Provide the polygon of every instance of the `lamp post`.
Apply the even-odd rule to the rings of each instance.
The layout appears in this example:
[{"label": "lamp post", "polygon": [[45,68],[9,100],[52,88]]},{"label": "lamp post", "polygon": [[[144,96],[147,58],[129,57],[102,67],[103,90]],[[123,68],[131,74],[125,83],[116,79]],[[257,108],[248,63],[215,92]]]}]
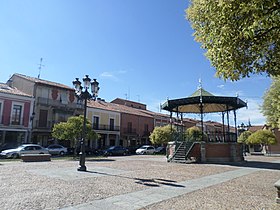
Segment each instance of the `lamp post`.
[{"label": "lamp post", "polygon": [[35,112],[33,111],[31,116],[30,117],[30,128],[28,140],[28,143],[31,143],[32,137],[33,125],[33,121],[35,116]]},{"label": "lamp post", "polygon": [[[91,99],[95,100],[98,95],[99,87],[99,83],[94,78],[92,83],[91,80],[87,74],[83,79],[83,86],[81,86],[81,81],[80,83],[79,78],[76,78],[76,79],[73,83],[75,90],[76,97],[80,100],[84,100],[84,112],[83,121],[82,136],[80,142],[80,154],[79,152],[80,158],[80,163],[79,161],[80,167],[76,170],[81,171],[86,171],[85,160],[85,146],[86,126],[86,122],[87,104],[87,100]],[[91,89],[91,93],[90,94],[89,89]]]}]

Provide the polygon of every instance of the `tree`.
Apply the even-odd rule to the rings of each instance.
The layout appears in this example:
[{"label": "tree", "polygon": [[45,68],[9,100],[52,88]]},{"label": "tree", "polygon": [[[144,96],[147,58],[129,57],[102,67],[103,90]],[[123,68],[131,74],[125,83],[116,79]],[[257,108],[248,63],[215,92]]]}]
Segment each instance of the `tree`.
[{"label": "tree", "polygon": [[[76,146],[78,142],[82,137],[83,121],[83,117],[81,114],[80,116],[76,116],[70,117],[68,118],[67,122],[62,122],[54,125],[53,129],[52,130],[52,136],[57,139],[64,140],[70,140],[72,146],[76,147]],[[86,129],[85,134],[86,132],[85,140],[94,139],[92,138],[97,138],[97,135],[93,130],[90,122],[87,119],[86,124]]]},{"label": "tree", "polygon": [[[198,127],[194,126],[189,128],[185,131],[185,136],[188,141],[201,141],[202,139],[202,134],[203,136],[201,129]],[[205,138],[203,139],[206,139],[206,137],[204,133]]]},{"label": "tree", "polygon": [[265,147],[265,148],[267,152],[267,147],[268,145],[272,145],[277,143],[275,134],[270,130],[258,130],[250,135],[247,140],[247,144],[260,144]]},{"label": "tree", "polygon": [[248,140],[249,136],[253,133],[250,131],[245,131],[241,133],[237,140],[238,143],[246,144]]},{"label": "tree", "polygon": [[273,81],[270,87],[266,92],[263,97],[263,103],[261,107],[261,111],[266,118],[267,124],[271,126],[273,128],[280,128],[280,77],[275,77],[274,76]]},{"label": "tree", "polygon": [[202,48],[206,49],[206,57],[210,60],[212,65],[216,68],[216,75],[221,78],[228,79],[235,81],[241,78],[250,76],[250,74],[260,74],[265,72],[269,75],[274,76],[280,75],[280,0],[259,0],[255,1],[251,0],[191,0],[191,4],[186,11],[187,18],[190,22],[194,31],[195,40],[202,44]]},{"label": "tree", "polygon": [[170,141],[171,141],[173,133],[174,133],[175,130],[172,126],[172,130],[170,125],[165,125],[167,126],[159,127],[155,127],[153,131],[150,135],[149,137],[152,144],[166,144]]}]

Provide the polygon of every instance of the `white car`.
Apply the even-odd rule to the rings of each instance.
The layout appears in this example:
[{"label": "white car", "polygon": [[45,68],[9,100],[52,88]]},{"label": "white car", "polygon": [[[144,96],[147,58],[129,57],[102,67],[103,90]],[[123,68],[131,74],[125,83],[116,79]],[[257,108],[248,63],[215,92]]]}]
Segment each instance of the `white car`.
[{"label": "white car", "polygon": [[22,145],[17,148],[13,149],[3,150],[0,155],[3,157],[8,158],[17,158],[21,156],[23,154],[49,154],[49,151],[45,148],[37,144],[25,144],[23,145]]},{"label": "white car", "polygon": [[136,154],[143,154],[141,155],[146,154],[154,154],[155,152],[155,148],[153,146],[147,145],[143,145],[145,146],[142,146],[136,150]]},{"label": "white car", "polygon": [[51,144],[53,145],[49,145],[47,148],[50,154],[53,155],[60,155],[62,156],[66,154],[67,152],[67,148],[62,146],[63,145],[55,144]]}]

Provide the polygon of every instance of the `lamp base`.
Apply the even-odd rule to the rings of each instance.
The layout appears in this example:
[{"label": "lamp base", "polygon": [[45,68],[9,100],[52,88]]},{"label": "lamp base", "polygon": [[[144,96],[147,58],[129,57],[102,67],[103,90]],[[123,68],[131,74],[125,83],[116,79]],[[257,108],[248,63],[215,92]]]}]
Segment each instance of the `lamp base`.
[{"label": "lamp base", "polygon": [[86,166],[79,166],[81,167],[77,168],[77,171],[82,171],[86,172],[87,171]]}]

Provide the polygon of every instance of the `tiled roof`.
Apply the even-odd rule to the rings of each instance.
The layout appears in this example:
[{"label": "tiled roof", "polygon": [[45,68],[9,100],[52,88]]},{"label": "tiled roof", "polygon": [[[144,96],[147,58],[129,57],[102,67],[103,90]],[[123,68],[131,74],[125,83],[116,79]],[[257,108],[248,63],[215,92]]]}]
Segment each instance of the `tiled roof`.
[{"label": "tiled roof", "polygon": [[[223,124],[218,122],[212,121],[207,121],[203,123],[207,125],[208,123],[208,125],[217,126],[218,127],[223,126]],[[227,124],[224,124],[224,126],[227,126]]]},{"label": "tiled roof", "polygon": [[128,103],[138,104],[144,106],[145,106],[147,105],[142,103],[129,100],[125,99],[117,98],[112,101],[111,102],[111,103],[115,103],[115,101],[124,102],[122,103],[130,102]]},{"label": "tiled roof", "polygon": [[189,118],[183,118],[183,122],[197,123],[201,121],[199,120]]},{"label": "tiled roof", "polygon": [[4,83],[0,83],[0,93],[4,93],[8,94],[17,95],[21,96],[32,97],[32,96],[21,91],[14,87],[11,87]]},{"label": "tiled roof", "polygon": [[247,129],[250,130],[248,131],[255,132],[259,130],[264,130],[262,129],[266,126],[264,125],[257,125],[255,126],[251,126]]},{"label": "tiled roof", "polygon": [[33,77],[28,76],[21,74],[15,73],[14,75],[25,79],[31,81],[35,83],[47,85],[51,86],[55,86],[61,88],[73,90],[74,89],[66,85],[58,83],[45,80]]},{"label": "tiled roof", "polygon": [[141,116],[146,117],[153,118],[153,116],[147,113],[141,111],[144,111],[142,110],[130,107],[123,105],[112,103],[107,102],[99,100],[95,101],[90,100],[89,102],[88,100],[88,107],[89,107],[106,110],[111,111],[112,111],[129,114]]}]

